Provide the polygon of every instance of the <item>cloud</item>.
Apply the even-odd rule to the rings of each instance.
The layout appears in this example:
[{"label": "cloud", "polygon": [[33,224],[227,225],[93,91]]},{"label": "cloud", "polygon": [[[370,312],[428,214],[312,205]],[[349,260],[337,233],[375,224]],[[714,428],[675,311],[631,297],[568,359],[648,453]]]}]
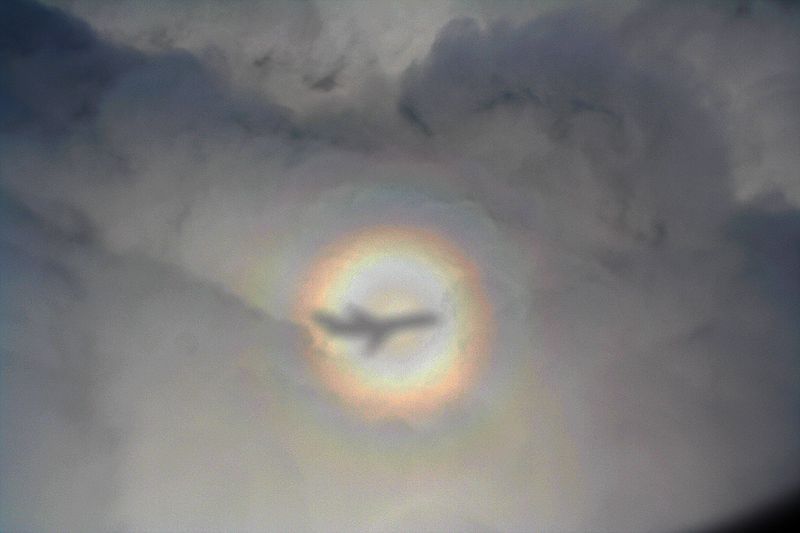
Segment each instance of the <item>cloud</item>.
[{"label": "cloud", "polygon": [[[77,1],[42,4],[13,0],[0,4],[0,227],[3,342],[0,520],[3,530],[409,530],[666,530],[701,527],[781,494],[797,483],[799,437],[797,421],[800,241],[795,139],[798,126],[797,11],[780,3],[676,5],[664,3],[562,4],[362,3],[269,2],[159,4]],[[497,326],[488,362],[474,388],[432,418],[365,420],[347,409],[305,358],[310,340],[292,310],[310,267],[328,245],[362,228],[388,224],[423,226],[449,239],[477,266]]]},{"label": "cloud", "polygon": [[[4,240],[3,495],[4,529],[15,530],[68,528],[78,530],[144,529],[177,527],[253,529],[268,520],[277,527],[300,524],[302,495],[297,492],[302,479],[292,461],[276,442],[271,428],[256,420],[247,422],[251,414],[241,392],[247,381],[247,358],[265,357],[268,345],[270,358],[294,352],[301,336],[293,325],[273,321],[210,285],[142,257],[110,255],[92,245],[76,244],[51,230],[27,210],[9,201],[3,227],[13,235],[24,235],[26,250]],[[265,485],[262,479],[281,479],[281,492]],[[285,366],[274,377],[292,375]],[[248,501],[258,499],[258,509]]]}]

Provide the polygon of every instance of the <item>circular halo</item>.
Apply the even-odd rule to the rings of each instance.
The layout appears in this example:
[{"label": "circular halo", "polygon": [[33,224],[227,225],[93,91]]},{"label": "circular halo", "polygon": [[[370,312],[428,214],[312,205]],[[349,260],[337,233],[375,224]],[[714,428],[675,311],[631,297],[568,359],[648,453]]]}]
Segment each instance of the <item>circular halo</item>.
[{"label": "circular halo", "polygon": [[[313,370],[329,390],[367,419],[398,417],[406,419],[429,415],[446,404],[462,396],[474,382],[488,354],[492,324],[490,305],[481,285],[478,269],[454,244],[435,232],[422,228],[403,226],[379,226],[362,230],[338,240],[324,249],[302,279],[293,318],[308,329],[312,339],[305,353]],[[319,311],[345,316],[356,306],[378,317],[433,310],[439,319],[434,327],[401,332],[386,341],[375,354],[365,353],[363,340],[332,336],[312,318]]]}]

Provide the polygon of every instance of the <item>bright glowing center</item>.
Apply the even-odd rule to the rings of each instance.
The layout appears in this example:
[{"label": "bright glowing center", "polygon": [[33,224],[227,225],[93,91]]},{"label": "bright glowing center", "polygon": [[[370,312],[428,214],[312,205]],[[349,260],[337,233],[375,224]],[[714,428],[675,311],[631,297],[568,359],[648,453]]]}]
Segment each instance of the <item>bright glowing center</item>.
[{"label": "bright glowing center", "polygon": [[[380,290],[369,296],[364,303],[365,308],[377,316],[390,318],[394,316],[404,315],[426,311],[425,303],[421,297],[397,287],[393,287],[385,290]],[[389,338],[382,349],[382,353],[390,357],[403,358],[413,353],[417,353],[423,348],[426,341],[430,341],[435,332],[429,328],[409,328],[399,330]]]}]

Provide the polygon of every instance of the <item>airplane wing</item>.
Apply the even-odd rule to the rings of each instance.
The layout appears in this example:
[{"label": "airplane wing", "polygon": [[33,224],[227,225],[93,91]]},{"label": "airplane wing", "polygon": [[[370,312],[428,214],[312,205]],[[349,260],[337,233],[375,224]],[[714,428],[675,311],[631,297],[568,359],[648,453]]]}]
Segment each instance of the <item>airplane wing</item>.
[{"label": "airplane wing", "polygon": [[365,355],[372,355],[378,350],[385,340],[387,336],[388,331],[384,329],[377,329],[370,332],[367,345],[365,348]]}]

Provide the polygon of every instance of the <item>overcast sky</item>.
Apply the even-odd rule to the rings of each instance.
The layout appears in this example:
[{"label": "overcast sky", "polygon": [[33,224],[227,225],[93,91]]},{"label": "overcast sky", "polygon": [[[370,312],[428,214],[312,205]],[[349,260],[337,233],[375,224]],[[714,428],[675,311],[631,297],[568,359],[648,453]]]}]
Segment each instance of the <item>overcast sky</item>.
[{"label": "overcast sky", "polygon": [[[310,1],[3,0],[0,11],[0,529],[7,531],[663,531],[697,529],[767,502],[800,483],[800,11],[789,2]],[[406,297],[443,317],[430,342],[413,331],[372,358],[344,340],[344,355],[326,352],[302,302],[323,303],[344,317],[350,302],[387,312]],[[421,380],[409,388],[362,389],[388,368],[415,377],[415,364],[471,369],[437,396]],[[343,390],[325,369],[329,364],[364,378]],[[325,258],[348,253],[365,261],[333,271]],[[401,392],[419,399],[388,407]],[[390,304],[352,302],[370,295]],[[339,299],[324,300],[329,280]]]}]

